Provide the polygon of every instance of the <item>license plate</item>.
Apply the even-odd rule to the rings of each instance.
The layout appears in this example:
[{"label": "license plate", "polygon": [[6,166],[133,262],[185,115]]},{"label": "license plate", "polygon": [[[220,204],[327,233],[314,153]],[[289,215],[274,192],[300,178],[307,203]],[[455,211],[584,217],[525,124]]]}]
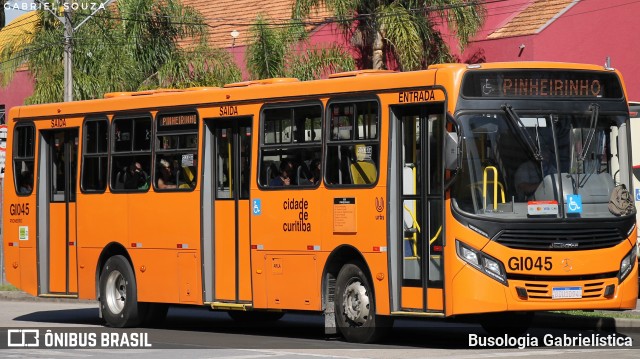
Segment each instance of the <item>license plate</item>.
[{"label": "license plate", "polygon": [[582,287],[554,287],[552,290],[552,299],[577,299],[582,298]]}]

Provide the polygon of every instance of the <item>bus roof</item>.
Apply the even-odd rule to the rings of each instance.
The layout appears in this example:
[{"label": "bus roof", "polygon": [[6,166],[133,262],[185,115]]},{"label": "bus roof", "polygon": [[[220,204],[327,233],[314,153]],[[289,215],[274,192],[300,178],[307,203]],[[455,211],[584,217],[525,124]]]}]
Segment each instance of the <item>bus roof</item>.
[{"label": "bus roof", "polygon": [[[228,84],[223,87],[201,87],[182,89],[158,89],[145,91],[108,93],[101,99],[14,107],[10,114],[12,119],[31,119],[71,116],[129,111],[142,111],[167,107],[189,107],[199,105],[234,104],[254,102],[258,99],[271,101],[303,99],[308,96],[320,97],[341,94],[349,95],[355,92],[371,92],[428,86],[435,84],[437,72],[439,83],[446,83],[461,78],[462,73],[470,69],[565,69],[593,71],[608,71],[602,66],[584,64],[549,62],[498,62],[468,65],[464,64],[442,64],[432,65],[426,70],[410,72],[398,72],[383,70],[360,70],[331,75],[328,79],[304,81],[292,78],[277,78]],[[259,95],[255,95],[257,90],[261,91]],[[450,93],[452,97],[458,93]]]}]

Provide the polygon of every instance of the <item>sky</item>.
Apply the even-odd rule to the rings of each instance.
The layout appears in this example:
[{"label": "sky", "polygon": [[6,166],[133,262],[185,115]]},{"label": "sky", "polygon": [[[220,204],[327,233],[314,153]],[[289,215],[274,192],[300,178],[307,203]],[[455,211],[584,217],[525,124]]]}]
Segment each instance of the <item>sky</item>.
[{"label": "sky", "polygon": [[[7,24],[17,17],[25,13],[25,11],[19,10],[15,10],[12,8],[8,9],[5,9],[6,19],[6,24]],[[7,6],[11,7],[16,5],[29,4],[33,3],[33,1],[31,0],[10,0],[7,5]]]}]

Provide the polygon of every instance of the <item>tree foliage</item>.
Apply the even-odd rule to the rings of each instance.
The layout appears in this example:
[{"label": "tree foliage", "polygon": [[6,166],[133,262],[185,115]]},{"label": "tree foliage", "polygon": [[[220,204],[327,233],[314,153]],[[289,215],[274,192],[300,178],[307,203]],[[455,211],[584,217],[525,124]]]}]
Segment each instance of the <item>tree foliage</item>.
[{"label": "tree foliage", "polygon": [[467,0],[295,0],[294,17],[300,19],[307,17],[312,8],[323,5],[334,14],[343,31],[351,40],[352,45],[360,52],[360,66],[380,69],[388,67],[393,60],[401,70],[414,70],[424,68],[432,63],[448,62],[453,60],[451,53],[439,30],[439,25],[445,23],[456,37],[461,48],[465,47],[470,39],[480,28],[483,22],[485,11],[480,1]]},{"label": "tree foliage", "polygon": [[[216,86],[241,80],[241,73],[228,53],[208,46],[204,19],[196,10],[182,4],[180,0],[119,0],[116,6],[97,13],[73,34],[73,97],[77,100],[100,98],[107,92],[134,91],[158,87],[177,88],[192,86]],[[39,10],[35,31],[12,38],[0,54],[2,84],[7,86],[18,67],[26,65],[35,80],[34,94],[27,99],[27,103],[41,103],[63,101],[63,49],[64,27],[50,12]],[[76,24],[85,19],[89,12],[80,10],[73,14],[72,22]]]},{"label": "tree foliage", "polygon": [[257,79],[280,77],[294,77],[304,81],[320,78],[331,73],[353,70],[355,67],[355,63],[351,55],[344,49],[334,44],[325,47],[309,44],[306,30],[300,22],[293,21],[283,24],[270,24],[266,18],[259,16],[250,31],[254,41],[247,45],[246,58],[247,68],[252,78]]}]

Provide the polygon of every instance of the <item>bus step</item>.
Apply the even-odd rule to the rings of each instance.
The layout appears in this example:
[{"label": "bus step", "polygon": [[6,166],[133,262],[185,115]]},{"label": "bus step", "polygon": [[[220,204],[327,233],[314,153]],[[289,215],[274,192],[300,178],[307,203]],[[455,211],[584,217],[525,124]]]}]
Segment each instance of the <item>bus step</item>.
[{"label": "bus step", "polygon": [[47,298],[60,298],[77,299],[79,295],[75,294],[63,294],[49,293],[47,294],[39,294],[38,297]]},{"label": "bus step", "polygon": [[236,303],[216,302],[211,302],[210,305],[212,310],[235,310],[244,311],[251,310],[252,306],[252,304],[246,303]]},{"label": "bus step", "polygon": [[439,312],[424,312],[402,311],[394,311],[390,313],[393,316],[401,316],[422,317],[444,318],[446,314]]}]

